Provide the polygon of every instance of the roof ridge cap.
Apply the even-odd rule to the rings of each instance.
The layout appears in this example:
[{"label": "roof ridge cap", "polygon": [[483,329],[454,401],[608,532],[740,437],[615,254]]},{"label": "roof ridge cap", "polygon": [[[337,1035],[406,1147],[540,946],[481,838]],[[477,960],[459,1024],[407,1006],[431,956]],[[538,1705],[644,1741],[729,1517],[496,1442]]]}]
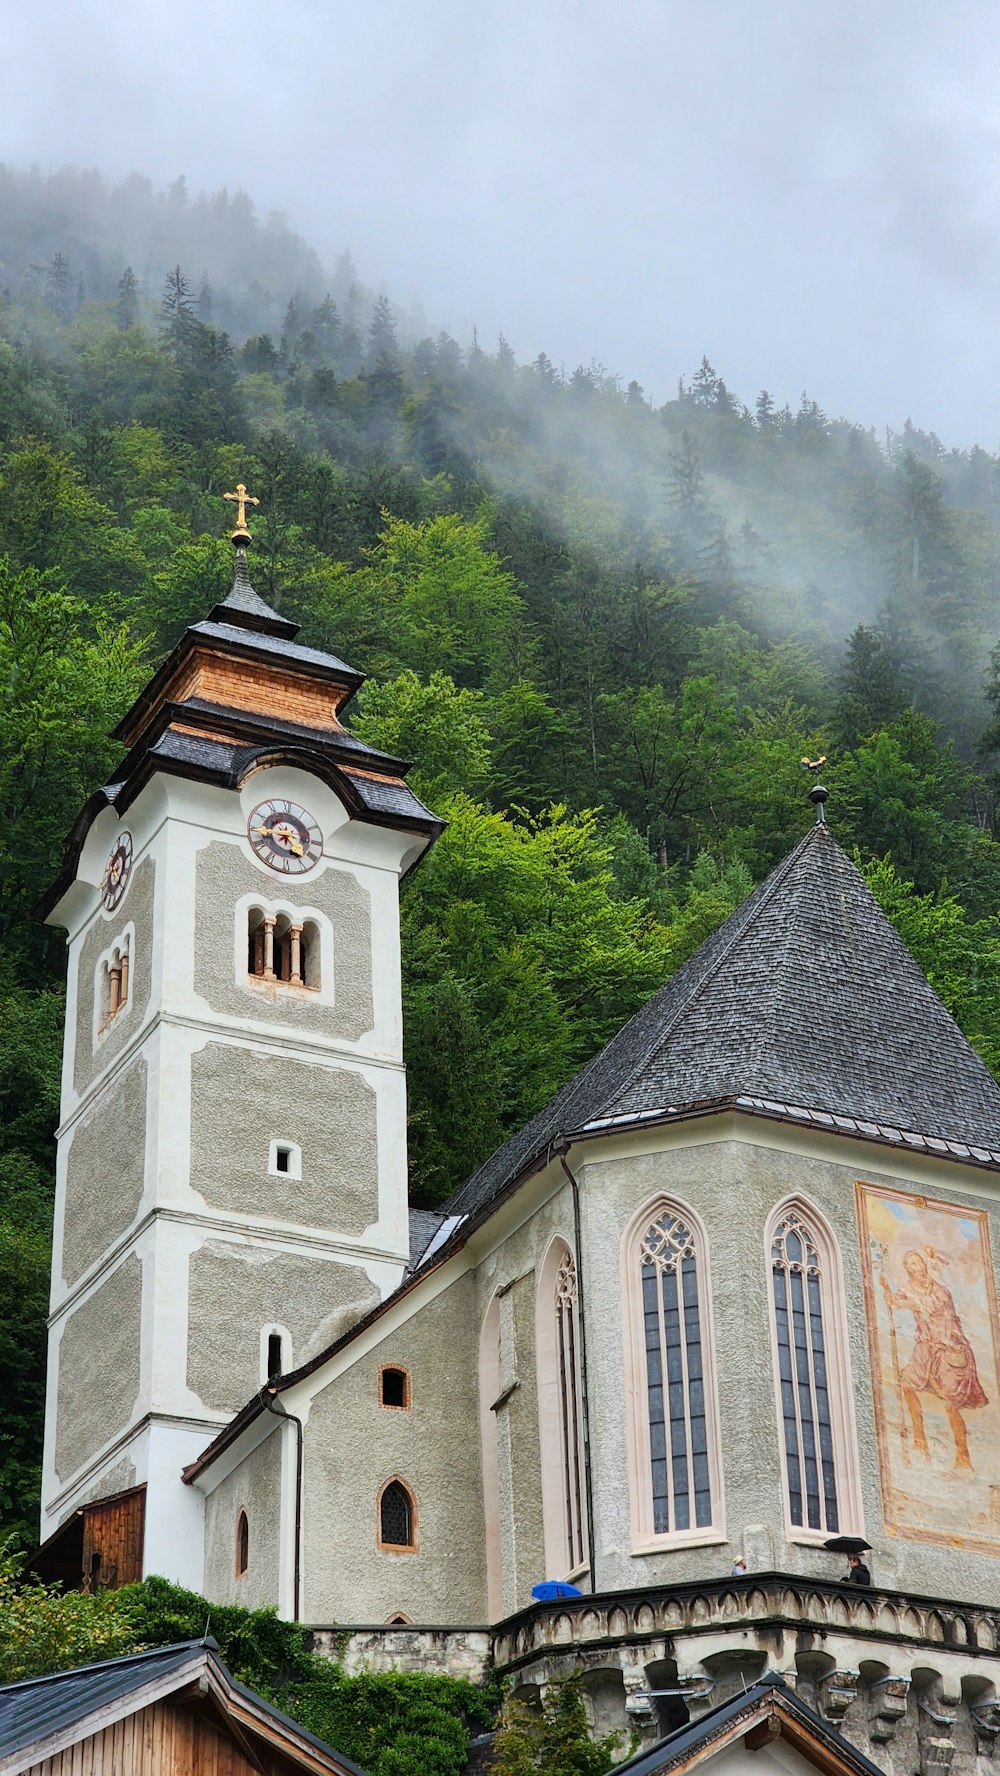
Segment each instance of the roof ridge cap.
[{"label": "roof ridge cap", "polygon": [[92,1671],[137,1664],[182,1651],[195,1652],[199,1650],[213,1652],[218,1656],[218,1643],[209,1636],[143,1648],[111,1658],[90,1661],[53,1671],[41,1673],[0,1686],[0,1695],[50,1684]]},{"label": "roof ridge cap", "polygon": [[[667,1026],[657,1032],[656,1038],[617,1089],[611,1102],[617,1103],[635,1082],[648,1062],[651,1055],[663,1046],[681,1020],[717,976],[723,964],[772,899],[805,848],[814,841],[814,834],[823,829],[832,840],[824,824],[817,823],[759,886],[761,893],[757,905],[684,1000]],[[738,906],[730,917],[734,917],[741,910]]]}]

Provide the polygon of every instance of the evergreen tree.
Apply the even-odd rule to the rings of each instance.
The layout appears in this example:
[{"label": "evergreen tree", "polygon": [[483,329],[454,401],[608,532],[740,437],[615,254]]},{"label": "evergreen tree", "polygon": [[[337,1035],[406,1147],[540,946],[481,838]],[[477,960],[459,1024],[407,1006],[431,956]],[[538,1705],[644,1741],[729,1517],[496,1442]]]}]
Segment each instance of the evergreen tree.
[{"label": "evergreen tree", "polygon": [[139,308],[138,285],[132,268],[129,264],[122,274],[117,284],[116,322],[119,329],[124,331],[134,326],[138,320]]},{"label": "evergreen tree", "polygon": [[178,264],[167,276],[161,303],[161,334],[175,363],[179,364],[185,356],[187,348],[198,324],[188,281]]},{"label": "evergreen tree", "polygon": [[839,755],[853,750],[859,743],[875,734],[877,730],[898,719],[907,703],[903,681],[884,638],[875,630],[859,624],[851,635],[845,657],[837,677],[837,693],[831,716],[831,740]]},{"label": "evergreen tree", "polygon": [[395,362],[398,351],[395,317],[387,298],[381,294],[375,302],[368,330],[368,345],[367,360],[370,365],[377,365],[382,358]]}]

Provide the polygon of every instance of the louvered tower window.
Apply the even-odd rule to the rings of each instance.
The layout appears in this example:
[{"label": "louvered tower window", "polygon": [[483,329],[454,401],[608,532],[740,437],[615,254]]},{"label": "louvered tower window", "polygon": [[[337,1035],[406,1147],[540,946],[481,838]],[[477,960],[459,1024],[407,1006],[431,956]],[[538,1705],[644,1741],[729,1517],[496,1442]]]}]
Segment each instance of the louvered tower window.
[{"label": "louvered tower window", "polygon": [[708,1407],[703,1342],[697,1241],[690,1225],[678,1213],[666,1208],[647,1228],[639,1244],[654,1533],[659,1535],[708,1528],[713,1520]]},{"label": "louvered tower window", "polygon": [[830,1312],[825,1298],[828,1290],[817,1234],[803,1215],[794,1207],[785,1211],[776,1225],[771,1244],[772,1287],[789,1520],[796,1527],[834,1533],[839,1529],[837,1470],[828,1359]]}]

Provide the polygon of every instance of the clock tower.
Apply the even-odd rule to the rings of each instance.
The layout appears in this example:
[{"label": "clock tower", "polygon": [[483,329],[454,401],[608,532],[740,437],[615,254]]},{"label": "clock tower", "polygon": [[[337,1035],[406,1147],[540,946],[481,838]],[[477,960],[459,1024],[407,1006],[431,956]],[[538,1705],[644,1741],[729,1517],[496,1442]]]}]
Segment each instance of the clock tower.
[{"label": "clock tower", "polygon": [[342,709],[363,678],[340,660],[297,643],[297,626],[265,604],[249,583],[245,488],[239,488],[233,590],[202,622],[192,624],[115,732],[128,750],[113,780],[90,797],[69,838],[62,871],[41,905],[43,917],[68,931],[68,989],[54,1237],[42,1532],[48,1538],[84,1507],[125,1494],[145,1500],[141,1568],[197,1588],[202,1584],[201,1496],[180,1482],[181,1471],[271,1377],[299,1367],[399,1284],[408,1254],[405,1086],[402,1058],[398,884],[441,827],[404,783],[405,766],[356,740],[342,725]]}]

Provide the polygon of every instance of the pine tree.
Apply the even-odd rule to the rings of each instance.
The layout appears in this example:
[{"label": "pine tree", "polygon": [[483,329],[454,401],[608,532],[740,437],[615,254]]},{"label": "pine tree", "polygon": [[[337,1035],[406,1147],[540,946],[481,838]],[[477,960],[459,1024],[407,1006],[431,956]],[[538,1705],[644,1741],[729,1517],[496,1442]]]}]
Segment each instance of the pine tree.
[{"label": "pine tree", "polygon": [[47,270],[46,277],[47,303],[63,321],[68,321],[72,315],[72,299],[71,276],[69,261],[61,252],[56,252]]},{"label": "pine tree", "polygon": [[161,304],[161,332],[176,363],[180,363],[184,356],[197,324],[189,283],[178,264],[167,276]]},{"label": "pine tree", "polygon": [[368,348],[367,361],[376,366],[382,358],[395,362],[398,352],[395,317],[387,298],[381,294],[375,302],[368,330]]},{"label": "pine tree", "polygon": [[885,639],[875,630],[859,624],[850,638],[846,655],[837,679],[837,695],[831,718],[831,740],[838,753],[853,751],[857,745],[900,716],[907,702],[903,681]]}]

